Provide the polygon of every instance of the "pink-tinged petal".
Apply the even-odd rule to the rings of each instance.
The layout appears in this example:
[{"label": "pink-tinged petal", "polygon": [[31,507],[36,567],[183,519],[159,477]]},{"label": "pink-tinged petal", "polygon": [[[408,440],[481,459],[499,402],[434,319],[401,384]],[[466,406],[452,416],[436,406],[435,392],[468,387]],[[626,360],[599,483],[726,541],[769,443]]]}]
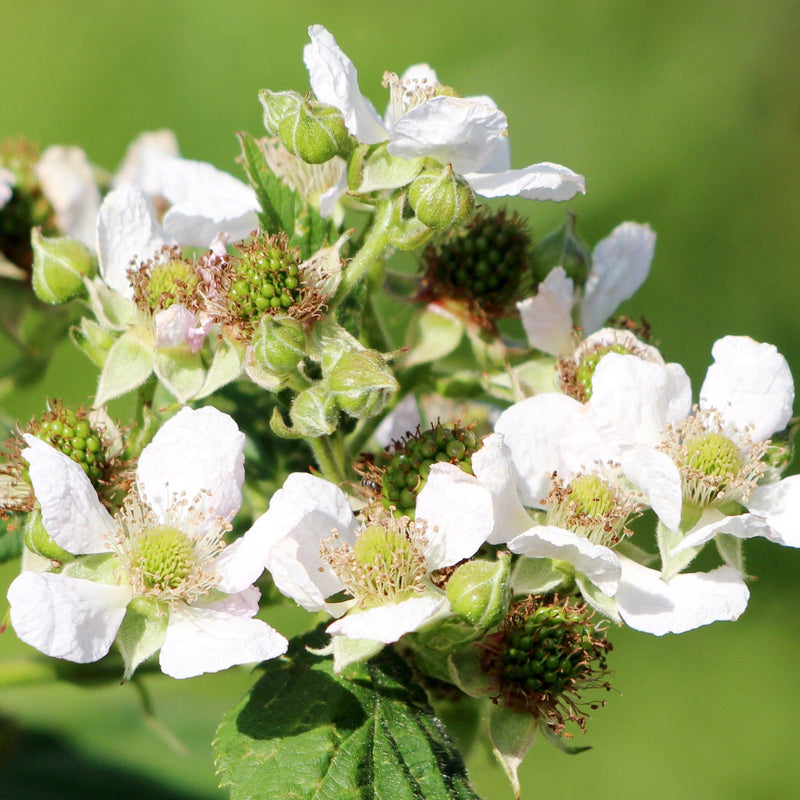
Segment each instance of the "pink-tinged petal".
[{"label": "pink-tinged petal", "polygon": [[572,309],[574,302],[574,289],[573,282],[566,274],[563,268],[559,266],[552,270],[540,285],[536,295],[516,303],[529,344],[542,352],[555,356],[570,354],[574,349]]},{"label": "pink-tinged petal", "polygon": [[168,308],[157,312],[154,316],[156,335],[155,343],[157,348],[174,347],[186,345],[195,354],[202,346],[208,333],[212,326],[212,322],[198,323],[194,314],[182,305],[174,304]]},{"label": "pink-tinged petal", "polygon": [[[748,513],[734,516],[722,516],[717,512],[710,514],[704,514],[699,524],[689,531],[679,545],[673,549],[672,553],[678,553],[688,549],[701,546],[710,541],[719,533],[724,533],[742,539],[758,537],[763,537],[782,545],[787,544],[779,532],[770,527],[767,520],[757,514]],[[713,520],[714,515],[719,518]]]},{"label": "pink-tinged petal", "polygon": [[331,623],[326,630],[333,635],[339,635],[354,639],[368,639],[388,644],[398,641],[404,634],[417,630],[433,619],[437,613],[445,609],[447,603],[445,598],[425,596],[406,600],[399,603],[375,607],[358,612],[352,612]]},{"label": "pink-tinged petal", "polygon": [[107,285],[129,299],[134,295],[126,272],[133,265],[149,260],[162,247],[169,242],[167,235],[159,223],[152,203],[142,191],[134,186],[126,185],[114,190],[107,195],[100,208],[97,220],[97,244],[101,276]]},{"label": "pink-tinged petal", "polygon": [[80,466],[64,454],[30,434],[24,436],[29,448],[22,450],[22,455],[30,465],[29,472],[35,495],[41,507],[42,522],[47,533],[63,549],[75,555],[109,552],[110,548],[107,538],[115,529],[113,518],[101,503],[91,482]]},{"label": "pink-tinged petal", "polygon": [[165,639],[162,646],[159,660],[162,671],[172,677],[181,679],[222,670],[235,665],[257,662],[277,657],[285,653],[288,645],[287,639],[263,621],[230,614],[211,606],[202,607],[177,604],[171,610]]},{"label": "pink-tinged petal", "polygon": [[786,546],[800,547],[800,475],[793,475],[775,483],[757,487],[752,493],[747,503],[748,510],[765,518],[771,532],[766,538]]},{"label": "pink-tinged petal", "polygon": [[342,113],[348,130],[361,142],[372,144],[388,140],[388,132],[371,102],[363,96],[359,88],[357,71],[353,63],[338,46],[333,36],[322,25],[311,25],[308,30],[311,43],[305,46],[303,54],[304,62],[309,72],[311,88],[318,100],[338,108]]},{"label": "pink-tinged petal", "polygon": [[606,547],[592,544],[589,540],[582,536],[554,526],[537,526],[516,537],[507,544],[512,552],[533,558],[552,558],[568,562],[584,575],[607,596],[612,597],[616,593],[620,577],[620,567],[618,555]]},{"label": "pink-tinged petal", "polygon": [[160,171],[165,159],[179,156],[179,150],[175,134],[169,130],[163,129],[158,131],[141,133],[129,146],[123,161],[114,177],[113,186],[117,187],[123,184],[133,184],[149,195],[156,196],[160,194],[161,182]]},{"label": "pink-tinged petal", "polygon": [[714,409],[721,413],[726,423],[740,430],[750,427],[750,434],[755,441],[760,441],[785,428],[791,418],[794,398],[794,386],[790,369],[785,359],[772,344],[758,342],[746,336],[726,336],[716,341],[712,348],[713,363],[709,368],[700,392],[700,409]]},{"label": "pink-tinged petal", "polygon": [[511,454],[500,433],[494,433],[484,439],[481,448],[472,456],[471,460],[474,476],[491,491],[493,508],[493,529],[487,540],[489,544],[501,544],[518,534],[530,528],[531,519],[520,500],[517,488],[518,475],[511,458]]},{"label": "pink-tinged petal", "polygon": [[97,218],[100,205],[100,193],[95,180],[94,171],[83,150],[76,147],[54,146],[46,149],[37,163],[35,169],[36,175],[48,200],[55,211],[57,228],[63,233],[78,239],[89,247],[94,247]]},{"label": "pink-tinged petal", "polygon": [[241,181],[207,163],[178,158],[165,158],[159,169],[160,185],[157,194],[168,200],[171,206],[163,220],[164,228],[168,235],[182,244],[206,248],[220,233],[228,233],[233,240],[243,239],[258,227],[257,213],[259,209],[258,201],[253,190]]},{"label": "pink-tinged petal", "polygon": [[11,621],[18,638],[51,657],[62,658],[79,663],[86,663],[98,660],[108,652],[116,636],[131,598],[128,588],[96,583],[86,580],[72,578],[62,574],[24,572],[11,583],[8,593]]},{"label": "pink-tinged petal", "polygon": [[429,156],[445,164],[450,163],[458,174],[477,172],[494,155],[499,139],[505,136],[507,131],[507,121],[505,115],[494,106],[460,97],[442,96],[435,97],[412,108],[396,120],[390,130],[388,152],[392,155],[407,159]]},{"label": "pink-tinged petal", "polygon": [[677,530],[680,524],[682,508],[682,485],[680,471],[672,460],[664,453],[646,445],[636,445],[623,449],[621,462],[623,471],[628,480],[644,495],[645,500],[669,530]]},{"label": "pink-tinged petal", "polygon": [[418,496],[416,504],[416,520],[426,522],[425,535],[428,541],[425,552],[426,562],[429,571],[452,565],[474,554],[487,539],[494,527],[492,493],[474,477],[451,464],[439,463],[432,466],[426,484]]},{"label": "pink-tinged petal", "polygon": [[227,549],[218,560],[218,572],[222,579],[221,588],[225,591],[236,591],[254,582],[265,568],[269,570],[278,589],[309,611],[327,610],[334,614],[336,609],[325,602],[325,598],[342,590],[342,585],[327,563],[320,558],[320,542],[337,532],[342,543],[354,544],[357,524],[346,496],[337,486],[316,476],[303,473],[293,473],[286,480],[282,489],[273,495],[268,511],[259,518],[245,535]]},{"label": "pink-tinged petal", "polygon": [[163,515],[182,497],[190,503],[192,514],[202,510],[208,518],[210,527],[214,527],[217,517],[229,521],[239,509],[242,499],[241,489],[244,479],[244,459],[243,450],[245,438],[232,418],[210,406],[195,410],[185,407],[164,424],[140,456],[137,471],[137,478],[140,490],[157,514]]},{"label": "pink-tinged petal", "polygon": [[541,501],[549,492],[552,473],[562,465],[559,450],[562,437],[577,421],[583,413],[583,405],[576,400],[558,393],[548,393],[529,398],[513,405],[501,414],[494,429],[503,434],[505,443],[509,447],[515,467],[520,477],[519,490],[522,503],[529,508],[539,509]]},{"label": "pink-tinged petal", "polygon": [[591,269],[587,278],[581,312],[581,325],[585,334],[596,332],[623,301],[631,297],[647,278],[654,254],[656,235],[649,226],[632,222],[625,222],[615,228],[609,236],[599,242],[593,252]]},{"label": "pink-tinged petal", "polygon": [[678,364],[656,364],[631,355],[625,355],[611,352],[602,357],[592,377],[592,396],[587,405],[596,425],[610,439],[623,443],[659,445],[666,425],[678,423],[687,416],[691,408],[691,383],[684,369]]},{"label": "pink-tinged petal", "polygon": [[520,169],[514,169],[496,173],[486,172],[468,172],[463,175],[476,193],[488,198],[512,196],[516,196],[526,199],[548,201],[567,201],[579,193],[585,194],[585,178],[564,166],[549,162],[542,162]]},{"label": "pink-tinged petal", "polygon": [[667,582],[661,580],[659,572],[643,566],[627,558],[620,558],[622,574],[616,600],[621,617],[629,627],[659,636],[669,633],[681,633],[718,621],[734,621],[745,611],[749,597],[749,591],[739,572],[725,565],[707,573],[678,574]]}]

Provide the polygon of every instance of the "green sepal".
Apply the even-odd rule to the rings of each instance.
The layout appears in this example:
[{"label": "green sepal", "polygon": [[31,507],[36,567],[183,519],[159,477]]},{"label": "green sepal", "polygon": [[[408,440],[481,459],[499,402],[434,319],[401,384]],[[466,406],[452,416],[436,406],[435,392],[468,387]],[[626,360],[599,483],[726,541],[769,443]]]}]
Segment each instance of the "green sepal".
[{"label": "green sepal", "polygon": [[581,594],[588,604],[597,611],[620,625],[623,623],[615,600],[607,596],[581,573],[575,572],[575,582]]},{"label": "green sepal", "polygon": [[284,439],[301,439],[305,436],[298,431],[287,425],[279,409],[275,406],[269,421],[271,431],[277,436]]},{"label": "green sepal", "polygon": [[356,639],[344,636],[331,636],[330,653],[333,657],[333,669],[335,674],[340,674],[351,665],[366,661],[378,654],[383,649],[384,644],[376,640],[362,639]]},{"label": "green sepal", "polygon": [[499,551],[495,561],[481,560],[471,560],[457,567],[451,576],[446,588],[446,594],[452,610],[476,629],[485,631],[501,622],[507,614],[511,596],[509,578],[511,555],[506,551]]},{"label": "green sepal", "polygon": [[405,159],[389,155],[386,142],[371,145],[363,144],[356,147],[348,160],[347,173],[348,188],[351,194],[363,195],[397,189],[408,185],[421,171],[426,161],[426,158]]},{"label": "green sepal", "polygon": [[104,405],[109,401],[141,386],[153,372],[154,352],[154,340],[140,329],[130,329],[115,342],[109,352],[100,376],[95,401],[95,408]]},{"label": "green sepal", "polygon": [[264,367],[255,354],[252,348],[248,348],[245,355],[244,366],[245,372],[251,380],[265,390],[272,392],[277,392],[284,386],[284,379],[273,372]]},{"label": "green sepal", "polygon": [[461,341],[464,331],[464,325],[462,321],[443,310],[433,310],[426,307],[421,309],[412,317],[407,331],[406,342],[407,351],[401,357],[400,366],[404,368],[440,360],[454,351]]},{"label": "green sepal", "polygon": [[574,585],[574,571],[566,574],[560,562],[547,558],[532,558],[520,557],[516,562],[512,571],[510,581],[514,595],[543,594],[550,593],[567,584]]},{"label": "green sepal", "polygon": [[740,538],[724,533],[718,533],[715,537],[715,543],[718,551],[723,560],[726,564],[735,568],[742,574],[746,574],[743,542]]},{"label": "green sepal", "polygon": [[230,790],[232,800],[290,797],[299,800],[478,800],[470,786],[464,764],[405,662],[389,647],[371,660],[352,665],[343,676],[334,674],[332,662],[305,649],[325,645],[325,636],[320,630],[291,641],[288,656],[263,663],[264,674],[249,693],[224,717],[215,738],[216,765],[222,787]]},{"label": "green sepal", "polygon": [[540,731],[551,744],[567,755],[576,755],[592,749],[592,747],[587,745],[583,746],[577,746],[568,744],[564,737],[559,735],[542,720],[539,725]]},{"label": "green sepal", "polygon": [[157,348],[154,357],[154,371],[161,384],[183,405],[198,395],[204,385],[206,373],[201,354],[191,352],[185,345],[176,347]]},{"label": "green sepal", "polygon": [[118,557],[112,553],[102,553],[82,556],[76,558],[64,566],[63,573],[73,578],[86,580],[107,585],[115,585],[117,581],[117,573],[120,563]]},{"label": "green sepal", "polygon": [[534,742],[539,725],[533,716],[514,711],[501,704],[492,706],[490,711],[488,731],[493,750],[511,784],[515,797],[519,800],[521,792],[518,771],[525,755]]},{"label": "green sepal", "polygon": [[290,410],[290,415],[293,430],[306,437],[315,438],[333,433],[337,426],[339,415],[339,410],[335,398],[320,384],[316,384],[302,391],[295,397]]},{"label": "green sepal", "polygon": [[91,307],[99,323],[104,327],[112,330],[123,331],[135,322],[139,312],[133,301],[126,298],[99,279],[85,281],[86,287]]},{"label": "green sepal", "polygon": [[133,675],[137,667],[145,660],[154,654],[163,644],[166,634],[169,615],[165,612],[159,616],[153,616],[140,613],[129,607],[124,617],[115,641],[124,662],[124,671],[123,680],[128,681]]},{"label": "green sepal", "polygon": [[663,580],[668,580],[688,566],[695,557],[701,548],[697,547],[684,550],[674,554],[670,551],[683,541],[686,531],[690,530],[698,522],[702,515],[698,509],[688,508],[684,503],[684,511],[679,530],[671,531],[659,520],[656,529],[656,535],[658,547],[661,558],[661,576]]},{"label": "green sepal", "polygon": [[207,371],[203,385],[195,398],[200,399],[206,397],[239,377],[242,373],[244,356],[241,348],[235,343],[226,339],[222,339],[218,342]]},{"label": "green sepal", "polygon": [[74,344],[80,348],[96,366],[102,369],[107,359],[109,351],[117,339],[104,327],[87,317],[83,317],[80,322],[80,326],[73,326],[70,330],[70,337]]}]

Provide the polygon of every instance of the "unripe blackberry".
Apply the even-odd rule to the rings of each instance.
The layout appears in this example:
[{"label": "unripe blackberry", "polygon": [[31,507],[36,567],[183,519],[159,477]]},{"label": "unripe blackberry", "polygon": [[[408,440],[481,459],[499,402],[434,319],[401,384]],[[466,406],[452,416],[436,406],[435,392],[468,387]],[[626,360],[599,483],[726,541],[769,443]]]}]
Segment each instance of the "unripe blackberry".
[{"label": "unripe blackberry", "polygon": [[436,463],[451,463],[472,475],[471,457],[479,447],[478,438],[469,427],[463,427],[457,424],[444,425],[437,423],[427,430],[409,433],[380,456],[375,465],[380,472],[380,489],[383,505],[387,508],[394,508],[397,515],[405,515],[414,518],[417,495],[424,486],[432,466]]},{"label": "unripe blackberry", "polygon": [[483,210],[476,214],[467,226],[451,232],[438,243],[429,245],[423,253],[422,260],[425,271],[424,286],[432,298],[451,298],[466,302],[473,310],[491,317],[501,316],[507,313],[517,298],[532,291],[529,264],[531,241],[523,220],[515,214],[510,216],[503,208],[497,211]]},{"label": "unripe blackberry", "polygon": [[538,596],[527,598],[512,609],[500,631],[484,639],[480,665],[496,685],[497,699],[517,712],[530,714],[543,721],[557,733],[561,733],[567,721],[573,721],[585,730],[585,715],[580,707],[580,692],[588,688],[611,688],[603,679],[607,670],[606,654],[613,648],[597,625],[592,623],[593,612],[584,604],[554,598],[548,601]]}]

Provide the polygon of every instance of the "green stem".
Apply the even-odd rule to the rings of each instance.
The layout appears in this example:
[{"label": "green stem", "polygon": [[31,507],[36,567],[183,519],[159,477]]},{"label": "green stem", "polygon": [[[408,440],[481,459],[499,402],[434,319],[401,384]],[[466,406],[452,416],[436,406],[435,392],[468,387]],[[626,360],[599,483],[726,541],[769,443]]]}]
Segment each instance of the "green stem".
[{"label": "green stem", "polygon": [[335,453],[332,439],[328,436],[322,436],[306,439],[311,448],[320,470],[325,478],[330,481],[338,484],[347,480],[346,475],[342,464],[339,463]]}]

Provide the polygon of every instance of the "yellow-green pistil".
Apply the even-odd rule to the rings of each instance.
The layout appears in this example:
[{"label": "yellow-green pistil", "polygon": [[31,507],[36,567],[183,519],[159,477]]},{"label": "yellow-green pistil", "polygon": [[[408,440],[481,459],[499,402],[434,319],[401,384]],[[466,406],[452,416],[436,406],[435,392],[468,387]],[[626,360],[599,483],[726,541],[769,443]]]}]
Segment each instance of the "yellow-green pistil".
[{"label": "yellow-green pistil", "polygon": [[158,590],[176,590],[191,573],[196,563],[194,547],[185,534],[175,528],[167,526],[157,526],[146,529],[139,534],[131,553],[131,568],[140,572],[143,584],[147,589]]},{"label": "yellow-green pistil", "polygon": [[147,287],[147,298],[150,309],[154,311],[168,308],[175,303],[183,301],[193,296],[199,284],[199,278],[192,266],[184,261],[173,259],[164,264],[160,264],[153,266]]}]

